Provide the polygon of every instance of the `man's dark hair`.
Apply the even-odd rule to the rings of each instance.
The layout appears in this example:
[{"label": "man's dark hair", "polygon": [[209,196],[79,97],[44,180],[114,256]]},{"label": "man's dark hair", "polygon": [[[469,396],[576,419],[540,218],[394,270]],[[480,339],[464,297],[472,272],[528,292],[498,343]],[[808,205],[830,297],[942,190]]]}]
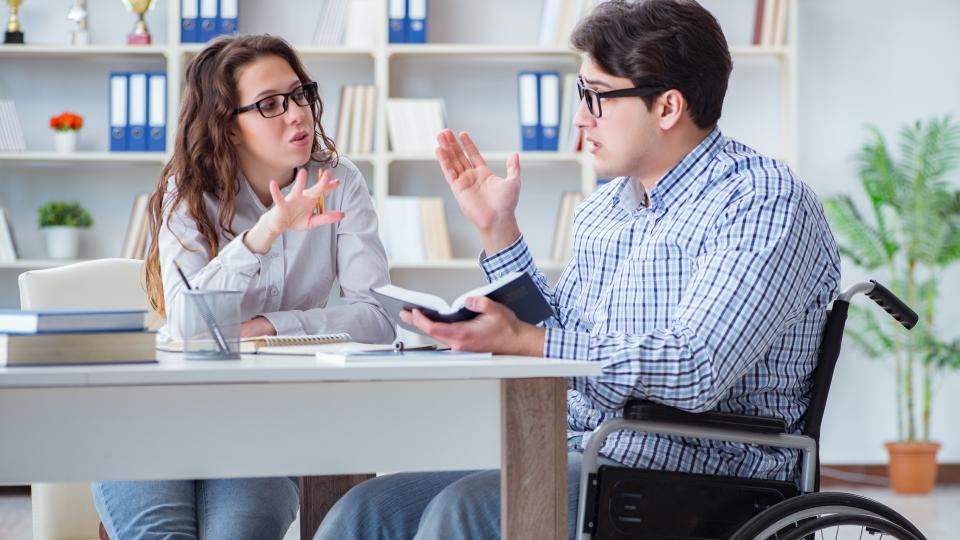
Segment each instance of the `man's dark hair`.
[{"label": "man's dark hair", "polygon": [[[702,129],[713,127],[719,120],[732,66],[732,62],[727,43],[719,24],[713,15],[693,0],[644,0],[633,2],[610,0],[597,6],[593,12],[579,24],[570,40],[576,49],[586,53],[608,74],[631,79],[635,85],[655,85],[680,91],[686,99],[692,119]],[[658,95],[643,98],[649,110]]]}]

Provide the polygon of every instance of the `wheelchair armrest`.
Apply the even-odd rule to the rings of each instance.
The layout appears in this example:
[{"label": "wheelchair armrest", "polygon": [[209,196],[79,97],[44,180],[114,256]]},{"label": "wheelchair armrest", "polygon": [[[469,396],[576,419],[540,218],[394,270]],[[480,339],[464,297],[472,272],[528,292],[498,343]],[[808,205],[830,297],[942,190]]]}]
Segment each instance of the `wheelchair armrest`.
[{"label": "wheelchair armrest", "polygon": [[762,417],[733,413],[715,412],[693,413],[653,402],[641,400],[629,400],[625,406],[624,411],[624,418],[630,420],[652,421],[669,423],[692,427],[705,427],[735,430],[753,433],[770,434],[781,434],[786,432],[786,422],[781,419]]}]

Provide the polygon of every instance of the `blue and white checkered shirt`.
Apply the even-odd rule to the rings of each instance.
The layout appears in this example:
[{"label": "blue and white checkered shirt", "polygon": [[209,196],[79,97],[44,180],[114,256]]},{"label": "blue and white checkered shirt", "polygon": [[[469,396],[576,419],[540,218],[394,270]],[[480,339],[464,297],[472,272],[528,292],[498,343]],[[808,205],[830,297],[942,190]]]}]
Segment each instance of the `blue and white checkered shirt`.
[{"label": "blue and white checkered shirt", "polygon": [[[801,431],[827,307],[837,293],[840,275],[839,251],[815,194],[784,165],[714,131],[655,185],[647,208],[637,200],[630,178],[621,177],[603,186],[576,209],[573,230],[573,256],[553,290],[535,266],[523,236],[506,249],[480,262],[490,280],[513,270],[531,274],[557,314],[546,322],[545,357],[581,359],[602,363],[602,376],[572,379],[568,393],[568,429],[573,449],[603,421],[620,415],[627,399],[642,398],[690,411],[716,410],[785,419],[791,433]],[[797,478],[798,451],[667,436],[618,432],[608,437],[600,453],[626,465],[644,468],[783,480]]]}]

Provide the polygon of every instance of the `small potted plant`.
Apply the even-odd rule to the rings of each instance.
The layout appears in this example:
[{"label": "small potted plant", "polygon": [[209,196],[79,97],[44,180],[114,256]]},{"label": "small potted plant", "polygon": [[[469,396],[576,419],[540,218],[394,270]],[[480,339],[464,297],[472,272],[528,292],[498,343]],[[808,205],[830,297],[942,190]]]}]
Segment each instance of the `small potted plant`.
[{"label": "small potted plant", "polygon": [[50,202],[38,209],[38,217],[39,225],[44,231],[47,246],[48,256],[54,259],[74,259],[78,257],[79,245],[79,229],[88,228],[94,224],[90,213],[77,202]]},{"label": "small potted plant", "polygon": [[83,119],[80,115],[70,112],[64,112],[59,115],[51,117],[50,122],[50,126],[54,131],[54,139],[55,147],[58,152],[70,153],[76,151],[78,134],[83,125]]}]

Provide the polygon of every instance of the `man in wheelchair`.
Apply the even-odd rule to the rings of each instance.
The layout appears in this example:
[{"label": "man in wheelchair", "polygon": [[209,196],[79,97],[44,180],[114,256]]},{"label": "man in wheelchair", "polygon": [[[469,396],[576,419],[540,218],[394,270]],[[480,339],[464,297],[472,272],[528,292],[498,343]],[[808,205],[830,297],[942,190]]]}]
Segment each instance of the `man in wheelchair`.
[{"label": "man in wheelchair", "polygon": [[[437,154],[444,174],[465,216],[476,226],[485,247],[480,262],[490,281],[512,271],[529,272],[556,312],[542,327],[521,323],[508,309],[485,298],[471,298],[466,307],[480,313],[472,322],[436,324],[417,312],[401,314],[404,320],[455,349],[585,360],[602,364],[602,376],[570,380],[568,395],[569,463],[569,537],[584,533],[606,538],[727,538],[730,526],[709,533],[688,525],[685,532],[665,534],[643,529],[652,509],[671,526],[682,521],[678,508],[694,502],[693,514],[713,508],[746,517],[799,493],[802,447],[810,463],[810,445],[762,446],[742,437],[726,441],[696,435],[728,427],[723,417],[692,435],[616,430],[607,438],[591,440],[603,421],[623,417],[627,406],[641,399],[696,414],[707,411],[768,418],[754,422],[761,435],[799,436],[803,429],[828,308],[838,294],[840,263],[838,249],[815,194],[784,164],[722,134],[717,126],[733,62],[717,19],[693,0],[649,0],[629,3],[615,0],[601,4],[575,30],[571,43],[584,54],[578,84],[581,100],[575,119],[599,177],[612,178],[575,210],[572,256],[554,289],[537,269],[514,214],[521,186],[518,156],[508,159],[505,179],[494,175],[467,134],[440,133]],[[334,506],[315,538],[373,538],[473,539],[499,537],[499,474],[497,470],[387,475],[359,484]],[[590,484],[590,496],[603,488],[613,501],[583,504],[616,522],[604,531],[588,520],[577,528],[582,452],[592,442],[602,462],[613,470],[657,471],[662,477],[623,476],[614,488]],[[775,483],[756,488],[773,496],[746,501],[750,511],[732,510],[714,496],[730,491],[709,482],[718,477]],[[696,475],[696,488],[667,497],[679,473]],[[635,478],[654,487],[653,491],[636,488]],[[776,490],[793,485],[793,493]]]}]

